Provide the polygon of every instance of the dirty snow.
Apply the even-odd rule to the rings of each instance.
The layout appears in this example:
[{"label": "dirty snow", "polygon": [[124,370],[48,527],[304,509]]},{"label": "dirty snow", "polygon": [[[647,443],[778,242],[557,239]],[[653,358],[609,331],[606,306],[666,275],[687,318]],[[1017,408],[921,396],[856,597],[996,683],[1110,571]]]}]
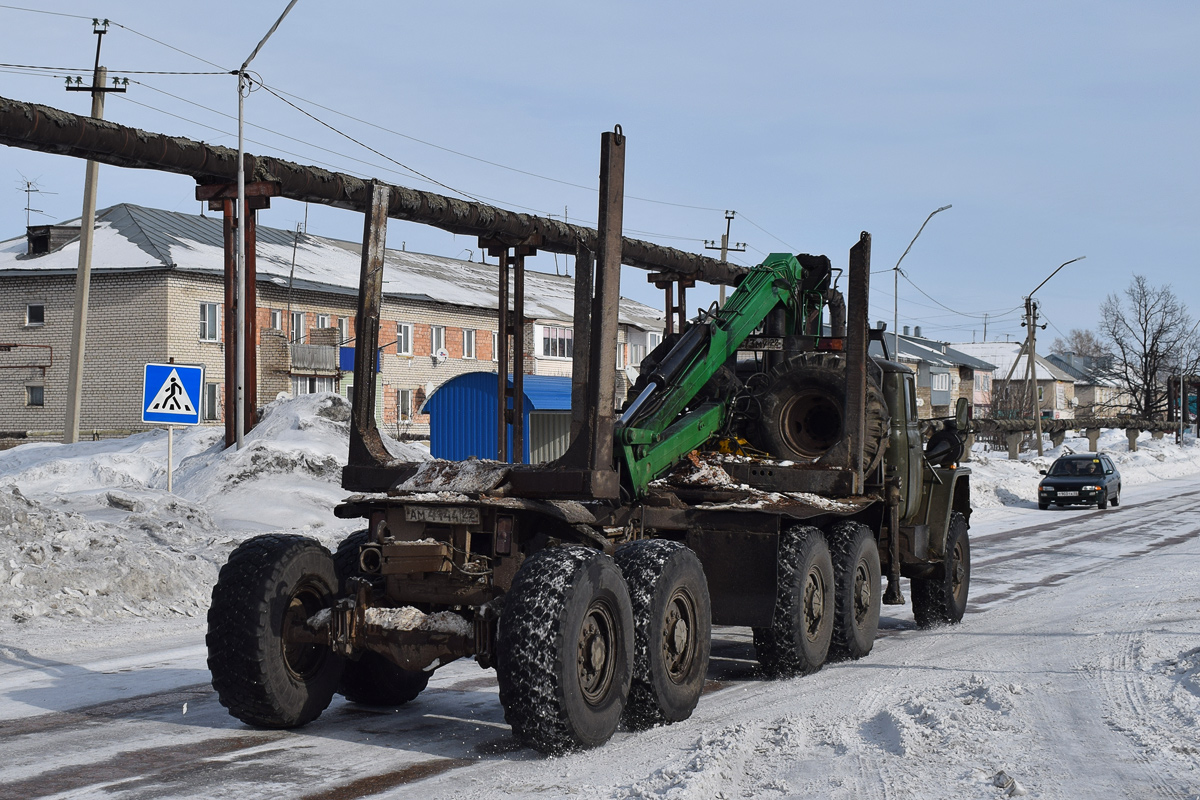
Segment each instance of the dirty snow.
[{"label": "dirty snow", "polygon": [[473,636],[473,627],[460,615],[446,611],[427,614],[414,607],[406,606],[399,608],[370,608],[365,611],[365,623],[391,630],[423,630],[465,636]]},{"label": "dirty snow", "polygon": [[[973,603],[962,626],[930,632],[914,630],[910,606],[884,607],[880,640],[863,661],[828,665],[814,676],[772,683],[757,676],[747,630],[718,629],[709,687],[691,720],[642,732],[621,731],[602,749],[550,760],[510,744],[492,673],[462,661],[438,669],[426,693],[402,709],[369,714],[338,699],[319,721],[300,731],[262,736],[229,717],[205,686],[203,619],[216,570],[239,540],[264,531],[295,530],[332,545],[358,525],[332,517],[347,442],[338,399],[318,395],[277,402],[242,451],[222,451],[219,431],[198,428],[176,433],[175,493],[165,492],[165,433],[73,445],[30,444],[0,453],[0,735],[6,737],[0,789],[49,774],[64,797],[292,797],[349,787],[386,797],[461,798],[861,798],[1200,798],[1200,491],[1200,445],[1142,437],[1131,454],[1122,431],[1104,432],[1100,444],[1121,469],[1125,488],[1119,510],[1036,509],[1037,472],[1063,451],[1086,451],[1086,438],[1010,463],[1003,452],[973,452]],[[226,739],[247,748],[187,761],[183,779],[138,754],[205,748]],[[175,704],[115,716],[75,710],[150,693]]]}]

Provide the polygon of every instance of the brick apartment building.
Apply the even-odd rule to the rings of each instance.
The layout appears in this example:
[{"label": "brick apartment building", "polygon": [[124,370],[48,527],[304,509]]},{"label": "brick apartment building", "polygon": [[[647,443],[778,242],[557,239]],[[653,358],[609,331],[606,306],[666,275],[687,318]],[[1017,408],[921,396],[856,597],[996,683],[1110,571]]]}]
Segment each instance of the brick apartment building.
[{"label": "brick apartment building", "polygon": [[[80,429],[136,430],[148,427],[140,421],[143,364],[168,361],[205,366],[205,385],[200,403],[204,421],[222,423],[225,390],[222,220],[119,203],[97,213]],[[423,436],[428,430],[428,417],[419,413],[423,400],[443,381],[469,371],[496,371],[497,266],[390,249],[386,251],[377,416],[391,435]],[[257,232],[258,401],[261,406],[284,392],[350,391],[352,372],[346,371],[345,347],[353,347],[361,245],[259,226]],[[0,431],[61,431],[64,423],[78,249],[79,221],[68,224],[30,227],[25,236],[0,242]],[[572,347],[573,279],[529,271],[526,276],[524,368],[528,374],[570,375]],[[632,300],[622,299],[617,347],[618,395],[624,397],[626,364],[636,365],[661,337],[663,313]]]}]

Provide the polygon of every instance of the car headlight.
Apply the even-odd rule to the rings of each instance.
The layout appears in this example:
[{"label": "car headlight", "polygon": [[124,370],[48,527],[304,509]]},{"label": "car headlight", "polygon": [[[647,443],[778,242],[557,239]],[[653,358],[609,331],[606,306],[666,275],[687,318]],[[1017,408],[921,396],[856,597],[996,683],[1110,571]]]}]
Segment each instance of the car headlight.
[{"label": "car headlight", "polygon": [[1098,491],[1102,488],[1097,485],[1086,485],[1080,488],[1084,491]]}]

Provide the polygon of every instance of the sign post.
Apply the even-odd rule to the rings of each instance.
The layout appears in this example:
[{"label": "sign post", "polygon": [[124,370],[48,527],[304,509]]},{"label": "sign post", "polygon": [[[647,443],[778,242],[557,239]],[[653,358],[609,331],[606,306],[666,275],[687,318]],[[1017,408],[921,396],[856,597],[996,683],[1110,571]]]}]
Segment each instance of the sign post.
[{"label": "sign post", "polygon": [[173,492],[173,429],[175,425],[196,425],[200,423],[201,413],[199,403],[203,386],[203,367],[171,364],[146,364],[144,370],[142,416],[142,422],[163,423],[168,424],[167,455],[167,492]]}]

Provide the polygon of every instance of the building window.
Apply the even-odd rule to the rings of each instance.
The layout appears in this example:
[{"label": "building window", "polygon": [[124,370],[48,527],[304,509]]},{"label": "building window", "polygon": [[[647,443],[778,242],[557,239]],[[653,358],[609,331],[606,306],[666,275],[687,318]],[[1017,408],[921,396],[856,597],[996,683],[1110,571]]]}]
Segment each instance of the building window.
[{"label": "building window", "polygon": [[45,319],[45,307],[43,303],[27,304],[25,325],[30,326],[39,326],[44,325]]},{"label": "building window", "polygon": [[292,384],[293,394],[297,396],[301,395],[335,391],[335,382],[333,377],[327,376],[293,376],[291,380]]},{"label": "building window", "polygon": [[616,368],[619,370],[624,369],[625,365],[625,351],[626,345],[622,342],[618,342],[616,346]]},{"label": "building window", "polygon": [[431,326],[431,352],[436,355],[439,350],[445,349],[445,334],[446,330],[444,326]]},{"label": "building window", "polygon": [[491,332],[492,354],[492,361],[498,361],[498,332]]},{"label": "building window", "polygon": [[294,311],[290,313],[291,335],[291,341],[294,343],[303,343],[305,339],[305,313],[301,311]]},{"label": "building window", "polygon": [[651,351],[658,347],[662,339],[661,334],[653,332],[649,332],[647,335],[648,341],[648,350]]},{"label": "building window", "polygon": [[345,345],[349,340],[349,334],[348,317],[340,317],[337,321],[337,327],[339,334],[339,345]]},{"label": "building window", "polygon": [[397,392],[397,410],[398,416],[401,421],[407,421],[412,419],[413,415],[413,390],[409,389],[399,389]]},{"label": "building window", "polygon": [[45,404],[44,386],[26,386],[26,405],[32,407],[43,407]]},{"label": "building window", "polygon": [[402,355],[412,355],[412,326],[408,323],[398,323],[396,329],[397,330],[396,349],[397,354]]},{"label": "building window", "polygon": [[199,337],[201,341],[218,341],[218,312],[216,303],[200,303],[200,335]]},{"label": "building window", "polygon": [[639,344],[630,344],[630,363],[639,367],[646,354],[646,346]]},{"label": "building window", "polygon": [[573,355],[573,330],[569,328],[556,326],[544,326],[542,340],[542,355],[548,357],[557,357],[568,358]]},{"label": "building window", "polygon": [[931,381],[931,389],[934,391],[951,391],[951,379],[949,373],[932,373],[930,377]]},{"label": "building window", "polygon": [[276,330],[282,330],[282,311],[277,309],[270,309],[270,328]]},{"label": "building window", "polygon": [[202,399],[202,415],[204,420],[209,421],[214,421],[220,419],[218,404],[219,392],[217,383],[206,383],[204,387],[204,391]]},{"label": "building window", "polygon": [[329,315],[319,314],[316,318],[316,327],[320,329],[330,327],[330,319]]},{"label": "building window", "polygon": [[463,359],[476,359],[476,350],[475,346],[476,338],[476,331],[463,329]]}]

